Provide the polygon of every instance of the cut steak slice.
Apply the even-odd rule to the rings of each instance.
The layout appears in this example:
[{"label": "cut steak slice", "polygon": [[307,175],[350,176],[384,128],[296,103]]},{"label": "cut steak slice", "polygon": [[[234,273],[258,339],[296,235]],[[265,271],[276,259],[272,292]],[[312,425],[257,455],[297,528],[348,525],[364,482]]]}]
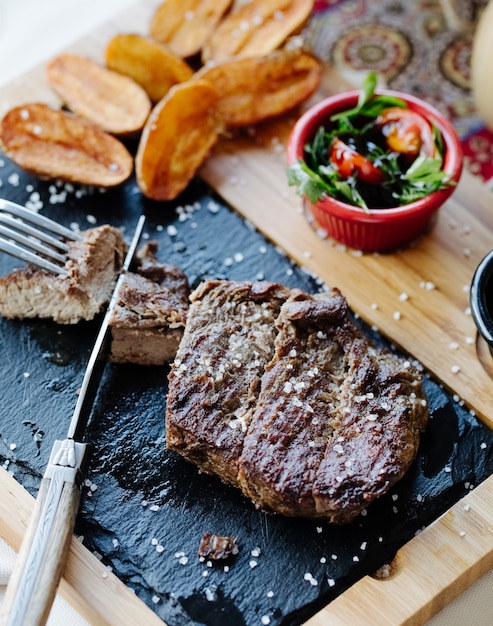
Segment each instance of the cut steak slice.
[{"label": "cut steak slice", "polygon": [[190,290],[187,277],[181,268],[168,264],[160,263],[156,257],[157,249],[157,242],[148,242],[138,254],[136,271],[125,273],[118,292],[116,305],[110,318],[111,338],[110,360],[119,363],[130,363],[148,366],[155,365],[162,365],[173,360],[182,337],[185,325]]},{"label": "cut steak slice", "polygon": [[0,279],[0,314],[6,318],[50,318],[61,324],[73,324],[83,320],[92,320],[109,301],[127,248],[119,229],[106,225],[89,229],[81,233],[82,237],[81,241],[67,242],[70,248],[65,266],[68,271],[66,276],[57,276],[31,265],[13,271]]},{"label": "cut steak slice", "polygon": [[261,508],[291,516],[319,518],[338,524],[350,522],[377,497],[386,492],[408,469],[417,454],[421,431],[427,425],[428,411],[420,374],[410,362],[390,353],[373,347],[350,319],[346,300],[338,290],[313,296],[295,290],[282,308],[277,324],[276,352],[262,379],[260,396],[242,450],[239,481],[242,489]]},{"label": "cut steak slice", "polygon": [[199,466],[202,471],[218,475],[224,482],[237,485],[238,463],[251,414],[255,406],[261,377],[274,352],[275,322],[282,304],[290,292],[278,284],[263,282],[209,281],[201,284],[192,294],[185,332],[169,376],[169,389],[167,401],[166,438],[168,448],[176,451]]}]

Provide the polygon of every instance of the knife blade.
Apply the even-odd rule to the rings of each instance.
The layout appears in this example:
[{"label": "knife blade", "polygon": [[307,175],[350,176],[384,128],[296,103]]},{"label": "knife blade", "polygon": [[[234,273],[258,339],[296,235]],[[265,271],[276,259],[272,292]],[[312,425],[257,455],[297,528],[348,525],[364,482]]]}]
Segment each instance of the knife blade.
[{"label": "knife blade", "polygon": [[80,441],[87,424],[106,361],[110,339],[109,321],[117,301],[120,285],[135,256],[146,217],[140,216],[89,359],[76,405],[65,440],[55,440],[36,500],[34,511],[24,538],[0,608],[0,625],[5,626],[43,626],[48,618],[64,566],[78,511],[84,474],[83,467],[87,459],[87,444]]}]

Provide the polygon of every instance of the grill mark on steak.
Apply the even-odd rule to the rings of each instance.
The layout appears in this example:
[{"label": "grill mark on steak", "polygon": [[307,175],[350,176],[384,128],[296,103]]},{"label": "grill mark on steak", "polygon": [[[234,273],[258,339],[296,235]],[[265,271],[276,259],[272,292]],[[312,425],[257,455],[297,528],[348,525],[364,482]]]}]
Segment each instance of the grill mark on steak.
[{"label": "grill mark on steak", "polygon": [[184,335],[169,376],[166,422],[166,439],[168,448],[175,450],[199,466],[202,471],[219,475],[224,482],[237,485],[237,464],[243,445],[243,441],[258,394],[260,379],[273,354],[275,333],[274,323],[282,304],[290,292],[279,284],[264,282],[206,281],[193,292]]}]

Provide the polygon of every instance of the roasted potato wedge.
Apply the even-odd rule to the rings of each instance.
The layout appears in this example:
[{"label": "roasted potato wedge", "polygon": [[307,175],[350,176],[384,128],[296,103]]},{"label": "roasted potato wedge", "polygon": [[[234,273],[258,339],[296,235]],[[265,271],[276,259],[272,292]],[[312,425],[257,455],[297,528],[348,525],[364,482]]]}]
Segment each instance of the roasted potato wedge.
[{"label": "roasted potato wedge", "polygon": [[47,82],[57,93],[69,109],[78,115],[96,124],[106,131],[116,135],[129,135],[141,131],[151,109],[151,102],[145,90],[133,80],[128,77],[106,68],[91,59],[73,54],[61,54],[51,60],[46,69]]},{"label": "roasted potato wedge", "polygon": [[277,48],[293,33],[300,29],[310,15],[314,4],[314,0],[252,0],[248,3],[240,4],[223,19],[205,43],[202,50],[202,59],[204,63],[211,61],[218,61],[233,57],[259,56],[269,53]]},{"label": "roasted potato wedge", "polygon": [[217,101],[217,93],[212,84],[202,80],[195,80],[175,85],[152,111],[144,128],[139,144],[136,157],[136,172],[138,185],[144,195],[155,200],[172,200],[186,187],[217,141],[220,130],[217,123],[215,112],[215,105]]},{"label": "roasted potato wedge", "polygon": [[214,30],[224,14],[232,4],[232,0],[165,0],[156,10],[152,18],[150,26],[150,36],[160,42],[166,44],[178,55],[184,58],[189,57],[199,53],[206,40]]},{"label": "roasted potato wedge", "polygon": [[250,125],[281,114],[293,108],[310,97],[320,85],[322,67],[318,60],[300,48],[275,50],[266,56],[241,58],[220,62],[209,67],[205,66],[195,75],[196,79],[208,81],[214,85],[218,94],[216,109],[217,114],[227,128],[240,127]]},{"label": "roasted potato wedge", "polygon": [[94,125],[64,111],[55,109],[43,103],[32,103],[16,107],[7,112],[0,123],[0,146],[6,155],[21,168],[42,178],[63,180],[101,187],[112,187],[125,181],[130,175],[133,169],[133,158],[122,143],[117,139]]},{"label": "roasted potato wedge", "polygon": [[150,38],[135,34],[118,34],[109,41],[105,51],[105,59],[106,65],[109,69],[130,77],[146,91],[152,102],[156,103],[163,98],[173,85],[188,80],[193,74],[192,68],[180,57],[174,53],[166,46]]}]

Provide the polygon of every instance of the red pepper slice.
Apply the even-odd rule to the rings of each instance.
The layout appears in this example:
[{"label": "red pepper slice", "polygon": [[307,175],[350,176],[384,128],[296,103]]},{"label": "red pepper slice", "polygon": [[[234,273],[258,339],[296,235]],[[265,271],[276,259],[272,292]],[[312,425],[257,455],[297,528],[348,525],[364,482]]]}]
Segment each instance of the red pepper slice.
[{"label": "red pepper slice", "polygon": [[412,156],[416,156],[421,153],[428,157],[433,157],[436,152],[436,146],[434,140],[432,128],[425,118],[413,110],[397,107],[391,107],[383,111],[378,117],[375,122],[376,126],[381,128],[386,140],[388,146],[392,151]]},{"label": "red pepper slice", "polygon": [[346,179],[352,176],[357,176],[359,180],[374,185],[381,184],[384,180],[384,174],[368,159],[340,139],[336,138],[333,142],[331,148],[330,160],[337,168],[341,176]]}]

